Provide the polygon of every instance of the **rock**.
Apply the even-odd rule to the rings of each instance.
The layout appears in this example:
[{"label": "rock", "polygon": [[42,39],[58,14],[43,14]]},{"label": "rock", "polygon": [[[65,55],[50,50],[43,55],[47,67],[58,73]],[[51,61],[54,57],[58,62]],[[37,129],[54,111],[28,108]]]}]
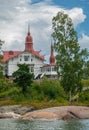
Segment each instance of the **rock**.
[{"label": "rock", "polygon": [[20,106],[11,110],[15,112],[15,113],[23,115],[24,114],[28,112],[30,112],[36,109],[33,108],[35,107],[29,106]]},{"label": "rock", "polygon": [[25,106],[17,105],[14,105],[10,106],[1,106],[0,109],[0,113],[11,112],[13,112],[17,114],[21,114],[21,115],[34,110],[34,107],[32,106]]},{"label": "rock", "polygon": [[80,109],[72,110],[70,111],[77,115],[80,119],[89,119],[89,107],[80,107]]},{"label": "rock", "polygon": [[0,118],[17,118],[26,120],[37,119],[61,119],[65,120],[78,119],[89,119],[89,107],[77,106],[67,106],[55,107],[49,108],[38,110],[34,110],[34,107],[28,106],[15,105],[13,106],[8,106],[0,107]]},{"label": "rock", "polygon": [[1,106],[0,109],[0,118],[21,118],[21,114],[22,115],[26,113],[34,110],[34,107],[30,106],[25,106],[17,105],[13,105],[11,106]]},{"label": "rock", "polygon": [[88,118],[89,120],[89,108],[88,107],[84,107],[80,106],[81,107],[77,106],[64,106],[60,107],[55,107],[44,109],[31,112],[27,113],[22,116],[21,115],[21,119],[27,119],[25,120],[34,119],[40,119],[38,118],[45,119],[43,118],[48,119],[61,119],[65,120],[78,119],[87,119]]},{"label": "rock", "polygon": [[22,116],[21,119],[58,119],[58,118],[57,114],[51,112],[41,111],[36,111],[34,112],[30,112]]},{"label": "rock", "polygon": [[15,112],[7,112],[9,113],[6,112],[4,113],[0,113],[0,118],[19,118],[22,117],[18,114],[13,113]]},{"label": "rock", "polygon": [[69,112],[63,117],[61,118],[64,120],[69,120],[78,119],[80,118],[75,115],[73,115],[75,114],[70,112],[69,114]]}]

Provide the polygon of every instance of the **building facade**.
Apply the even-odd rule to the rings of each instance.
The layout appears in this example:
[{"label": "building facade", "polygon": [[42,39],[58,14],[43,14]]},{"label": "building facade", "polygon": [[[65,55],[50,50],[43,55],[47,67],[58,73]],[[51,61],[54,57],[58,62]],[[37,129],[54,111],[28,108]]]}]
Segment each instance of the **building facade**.
[{"label": "building facade", "polygon": [[33,47],[33,39],[31,35],[29,29],[25,40],[25,47],[24,51],[11,51],[13,50],[7,51],[3,51],[3,57],[2,62],[4,69],[4,75],[6,75],[8,77],[12,77],[13,71],[14,73],[17,69],[18,71],[18,66],[16,65],[20,64],[24,64],[24,63],[29,65],[29,71],[32,73],[34,73],[35,79],[40,78],[42,78],[45,74],[48,77],[56,77],[57,75],[56,71],[54,70],[55,64],[55,58],[53,52],[53,47],[51,43],[51,47],[50,62],[49,64],[45,64],[44,61],[44,55],[43,57],[40,53],[40,51],[35,51]]}]

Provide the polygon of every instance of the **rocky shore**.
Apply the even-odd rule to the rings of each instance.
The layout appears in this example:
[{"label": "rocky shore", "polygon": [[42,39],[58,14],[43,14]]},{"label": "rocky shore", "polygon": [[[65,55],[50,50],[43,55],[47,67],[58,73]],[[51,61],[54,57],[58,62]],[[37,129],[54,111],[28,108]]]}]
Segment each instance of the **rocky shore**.
[{"label": "rocky shore", "polygon": [[34,110],[34,107],[28,106],[24,106],[16,105],[14,106],[4,106],[0,107],[0,118],[16,118],[24,120],[40,119],[61,119],[66,120],[70,119],[68,120],[73,119],[89,119],[89,107],[77,106],[67,106],[55,107],[49,108],[38,110]]},{"label": "rocky shore", "polygon": [[1,106],[0,109],[0,118],[21,118],[21,116],[29,112],[32,112],[34,109],[34,107],[30,106],[25,106],[17,105],[13,105],[11,106]]}]

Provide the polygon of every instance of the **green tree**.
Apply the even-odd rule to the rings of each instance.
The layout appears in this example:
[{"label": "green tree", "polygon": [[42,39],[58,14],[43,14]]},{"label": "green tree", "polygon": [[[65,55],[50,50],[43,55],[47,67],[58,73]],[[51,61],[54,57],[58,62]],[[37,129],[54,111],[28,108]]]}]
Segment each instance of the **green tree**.
[{"label": "green tree", "polygon": [[0,78],[3,78],[3,67],[1,62],[2,58],[2,46],[4,43],[4,41],[0,40]]},{"label": "green tree", "polygon": [[70,103],[71,101],[71,95],[73,95],[80,91],[81,91],[82,87],[81,78],[82,80],[83,72],[84,72],[83,69],[86,59],[88,55],[87,51],[86,49],[82,50],[81,50],[79,45],[78,42],[77,32],[75,31],[71,18],[69,18],[69,16],[63,12],[58,12],[56,16],[53,17],[52,22],[53,33],[52,34],[54,41],[54,48],[57,53],[56,58],[56,69],[58,73],[59,76],[61,76],[61,83],[65,90],[68,95],[70,95]]},{"label": "green tree", "polygon": [[89,61],[86,61],[86,63],[83,70],[84,72],[83,79],[89,79]]},{"label": "green tree", "polygon": [[23,95],[24,94],[25,94],[26,91],[28,87],[30,87],[33,81],[34,76],[32,72],[31,74],[29,71],[29,65],[25,64],[18,64],[19,69],[15,72],[13,74],[14,80],[13,80],[18,86],[22,88]]}]

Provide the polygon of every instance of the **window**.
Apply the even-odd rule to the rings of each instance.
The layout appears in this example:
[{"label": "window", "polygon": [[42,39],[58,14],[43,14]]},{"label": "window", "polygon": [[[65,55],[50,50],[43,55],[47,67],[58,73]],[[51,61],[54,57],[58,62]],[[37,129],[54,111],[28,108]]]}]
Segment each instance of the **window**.
[{"label": "window", "polygon": [[41,68],[41,72],[44,72],[44,68]]},{"label": "window", "polygon": [[32,57],[31,59],[31,63],[33,61]]},{"label": "window", "polygon": [[34,72],[34,66],[30,66],[30,72]]},{"label": "window", "polygon": [[52,67],[52,71],[54,71],[54,67]]},{"label": "window", "polygon": [[30,68],[31,72],[34,72],[34,68],[32,67]]},{"label": "window", "polygon": [[20,56],[20,61],[22,61],[22,56]]},{"label": "window", "polygon": [[47,67],[47,71],[51,71],[51,68],[49,67]]},{"label": "window", "polygon": [[24,61],[29,61],[29,56],[24,56]]},{"label": "window", "polygon": [[31,55],[31,63],[34,59],[34,55]]}]

